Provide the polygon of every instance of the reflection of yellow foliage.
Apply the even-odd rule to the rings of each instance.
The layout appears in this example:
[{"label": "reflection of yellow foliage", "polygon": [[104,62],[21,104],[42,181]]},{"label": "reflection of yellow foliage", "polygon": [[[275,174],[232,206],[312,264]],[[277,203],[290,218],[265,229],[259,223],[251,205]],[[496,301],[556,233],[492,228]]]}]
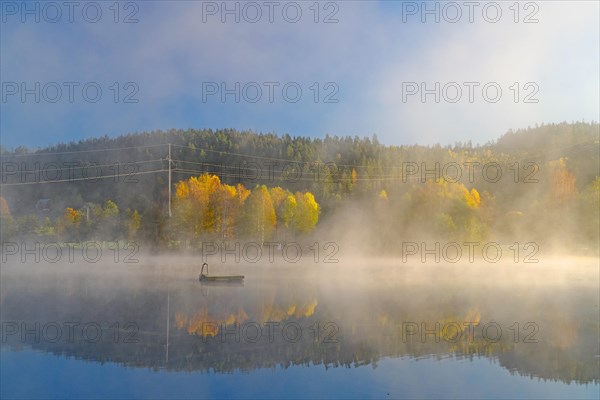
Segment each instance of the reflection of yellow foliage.
[{"label": "reflection of yellow foliage", "polygon": [[307,318],[313,315],[316,307],[318,303],[316,299],[315,299],[311,301],[311,302],[297,310],[295,316],[296,318],[305,317]]},{"label": "reflection of yellow foliage", "polygon": [[225,320],[225,324],[227,325],[231,325],[235,323],[236,322],[236,318],[234,314],[230,314],[228,318]]},{"label": "reflection of yellow foliage", "polygon": [[9,217],[10,217],[11,214],[10,211],[8,204],[5,199],[1,196],[0,197],[0,216]]},{"label": "reflection of yellow foliage", "polygon": [[[564,350],[572,347],[578,340],[578,330],[579,326],[578,322],[568,319],[564,317],[558,317],[558,320],[554,322],[561,329],[555,329],[551,330],[549,335],[547,335],[548,341],[550,345]],[[532,332],[529,329],[528,333]]]},{"label": "reflection of yellow foliage", "polygon": [[184,329],[187,324],[188,335],[197,335],[205,337],[215,337],[219,332],[220,325],[226,325],[241,324],[248,320],[248,316],[244,310],[240,308],[236,314],[231,314],[224,318],[218,318],[210,315],[206,309],[202,310],[192,318],[190,318],[180,313],[176,313],[176,327],[179,329]]},{"label": "reflection of yellow foliage", "polygon": [[293,304],[289,306],[284,306],[278,307],[272,302],[266,303],[263,307],[261,320],[263,323],[268,321],[275,322],[280,322],[290,317],[300,318],[304,317],[307,318],[313,315],[318,304],[318,300],[314,299],[312,301],[304,305]]},{"label": "reflection of yellow foliage", "polygon": [[480,322],[481,318],[481,314],[477,308],[473,308],[468,310],[467,314],[464,319],[463,317],[463,322],[468,323],[476,324]]},{"label": "reflection of yellow foliage", "polygon": [[[465,331],[469,325],[476,325],[480,322],[481,318],[481,314],[477,308],[472,308],[467,311],[466,315],[462,318],[458,317],[458,318],[451,317],[439,321],[441,330],[440,335],[444,340],[451,341],[455,339],[456,337],[460,337]],[[443,328],[446,326],[446,329]]]},{"label": "reflection of yellow foliage", "polygon": [[244,310],[240,308],[238,312],[238,321],[245,321],[249,319],[248,315],[246,314]]},{"label": "reflection of yellow foliage", "polygon": [[388,322],[388,315],[384,313],[383,313],[379,315],[379,324],[382,326],[386,326]]},{"label": "reflection of yellow foliage", "polygon": [[268,321],[272,311],[273,304],[271,301],[270,303],[264,304],[263,305],[261,320],[263,323],[267,321]]},{"label": "reflection of yellow foliage", "polygon": [[263,323],[268,321],[277,322],[281,321],[288,317],[287,308],[281,308],[277,307],[272,303],[268,303],[263,307],[262,316],[262,321]]},{"label": "reflection of yellow foliage", "polygon": [[[216,314],[210,313],[207,308],[203,308],[192,317],[181,313],[175,314],[175,321],[177,329],[186,329],[189,335],[199,335],[204,337],[217,335],[221,326],[226,325],[242,324],[249,320],[258,321],[256,314],[251,319],[243,308],[239,308],[237,312]],[[307,318],[313,315],[318,304],[318,300],[314,299],[305,304],[296,304],[298,303],[277,305],[274,296],[269,300],[264,303],[261,313],[261,322],[281,322],[290,319]]]},{"label": "reflection of yellow foliage", "polygon": [[192,332],[191,333],[189,328],[187,333],[192,334],[199,334],[204,337],[213,337],[217,335],[219,331],[219,324],[213,323],[214,322],[210,322],[208,323],[203,323]]},{"label": "reflection of yellow foliage", "polygon": [[182,329],[187,323],[187,316],[183,315],[185,314],[178,313],[175,315],[176,325],[177,329]]},{"label": "reflection of yellow foliage", "polygon": [[239,309],[237,314],[230,314],[226,319],[224,323],[227,325],[231,325],[236,323],[240,324],[248,320],[248,316],[244,310],[243,309]]},{"label": "reflection of yellow foliage", "polygon": [[194,318],[189,319],[189,322],[187,328],[188,334],[192,335],[196,334],[202,336],[215,336],[217,332],[216,333],[213,329],[209,329],[209,324],[216,322],[209,318],[207,310],[203,310],[197,314]]}]

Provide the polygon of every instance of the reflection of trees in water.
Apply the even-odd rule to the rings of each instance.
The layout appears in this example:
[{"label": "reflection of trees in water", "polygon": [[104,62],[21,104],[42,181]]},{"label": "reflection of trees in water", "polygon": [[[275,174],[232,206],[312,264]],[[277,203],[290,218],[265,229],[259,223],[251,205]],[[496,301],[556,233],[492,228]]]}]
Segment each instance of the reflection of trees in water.
[{"label": "reflection of trees in water", "polygon": [[263,303],[262,308],[259,313],[254,313],[250,310],[250,317],[243,307],[239,307],[236,311],[224,311],[211,312],[206,305],[192,316],[179,312],[175,314],[175,324],[177,329],[185,329],[190,334],[204,336],[215,336],[219,333],[222,326],[230,326],[243,324],[250,320],[255,324],[257,320],[263,325],[267,323],[277,323],[311,317],[314,313],[318,303],[316,299],[313,299],[307,303],[288,302],[287,304],[276,304],[273,299]]},{"label": "reflection of trees in water", "polygon": [[[170,291],[168,307],[166,286],[155,282],[132,289],[122,282],[107,279],[99,286],[88,279],[44,276],[2,283],[2,320],[29,324],[73,321],[101,323],[105,333],[99,342],[91,343],[78,334],[70,341],[63,339],[54,343],[29,336],[23,344],[17,334],[8,338],[8,345],[17,349],[26,346],[57,354],[101,362],[117,362],[128,366],[211,372],[249,371],[258,368],[288,367],[294,365],[323,365],[327,367],[373,365],[382,357],[491,358],[510,371],[529,376],[566,382],[599,382],[597,318],[587,310],[591,292],[572,296],[569,291],[554,291],[550,302],[540,293],[531,293],[531,301],[516,300],[498,288],[491,296],[488,288],[446,288],[435,295],[415,291],[380,288],[368,293],[369,303],[333,301],[331,294],[291,284],[278,287],[212,290],[206,298],[201,295],[197,282],[177,286],[178,291]],[[299,340],[287,340],[277,329],[271,340],[264,327],[266,322],[296,323],[303,329]],[[465,325],[485,324],[493,321],[504,329],[499,341],[487,340],[477,328],[471,334]],[[263,336],[255,342],[241,335],[237,340],[231,326],[253,323],[263,327]],[[532,314],[536,316],[538,343],[528,343],[524,340],[530,332],[522,329]],[[409,322],[436,332],[422,338],[421,332],[408,336],[405,326]],[[323,326],[330,321],[340,330],[328,341]],[[125,340],[131,330],[125,329],[127,322],[136,323],[135,342]],[[219,329],[228,325],[224,336],[220,330],[208,332],[203,330],[203,323],[212,323]],[[509,312],[497,312],[499,298]],[[510,328],[516,321],[521,322],[518,335]],[[119,339],[114,341],[114,324],[119,323]],[[167,313],[170,329],[167,360]],[[443,328],[448,327],[460,327],[460,331]],[[460,333],[461,340],[452,340]],[[315,326],[320,334],[315,336]]]}]

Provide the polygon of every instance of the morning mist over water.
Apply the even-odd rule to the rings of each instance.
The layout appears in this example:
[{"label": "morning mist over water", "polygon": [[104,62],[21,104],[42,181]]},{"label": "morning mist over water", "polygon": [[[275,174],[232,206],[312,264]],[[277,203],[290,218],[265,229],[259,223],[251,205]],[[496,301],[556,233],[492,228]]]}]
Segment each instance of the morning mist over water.
[{"label": "morning mist over water", "polygon": [[[413,379],[431,379],[430,373],[446,375],[465,362],[475,365],[487,359],[484,381],[509,373],[515,386],[525,391],[527,380],[541,378],[537,393],[555,389],[566,395],[591,396],[598,384],[596,311],[585,305],[596,301],[598,272],[593,258],[557,259],[525,270],[511,263],[491,266],[479,264],[444,265],[415,263],[400,265],[397,259],[360,259],[341,264],[287,264],[280,260],[274,264],[231,264],[222,269],[244,273],[244,285],[199,285],[196,257],[158,257],[134,265],[94,264],[29,265],[2,270],[3,346],[14,351],[54,354],[66,366],[73,360],[99,361],[148,370],[168,377],[174,373],[196,374],[207,385],[195,390],[198,396],[225,394],[235,396],[258,393],[259,388],[242,393],[210,386],[210,375],[256,373],[265,369],[279,375],[283,383],[297,379],[297,367],[317,369],[326,375],[338,367],[369,371],[363,383],[400,369],[413,370],[410,378],[399,375],[363,397],[417,393],[420,388]],[[508,388],[474,384],[471,390],[474,397],[506,393]],[[312,389],[337,397],[352,395],[347,388],[333,391],[329,382]],[[427,372],[411,366],[414,361],[432,363]],[[443,385],[434,385],[428,393],[443,395]],[[108,385],[96,393],[108,394],[117,388]],[[156,387],[158,396],[170,394]]]},{"label": "morning mist over water", "polygon": [[0,397],[10,398],[597,398],[600,394],[600,167],[598,3],[588,2],[220,2],[27,2],[1,4],[0,235]]}]

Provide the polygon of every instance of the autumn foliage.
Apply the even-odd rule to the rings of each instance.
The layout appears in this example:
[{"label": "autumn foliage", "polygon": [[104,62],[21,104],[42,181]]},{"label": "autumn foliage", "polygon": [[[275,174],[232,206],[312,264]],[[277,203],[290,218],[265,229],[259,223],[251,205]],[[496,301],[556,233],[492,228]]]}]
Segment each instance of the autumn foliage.
[{"label": "autumn foliage", "polygon": [[8,204],[4,198],[0,196],[0,217],[8,217],[11,215],[10,210]]},{"label": "autumn foliage", "polygon": [[176,183],[175,189],[174,214],[174,234],[187,239],[198,240],[219,239],[225,241],[240,237],[261,242],[274,239],[275,237],[282,238],[288,233],[308,233],[315,228],[319,217],[319,206],[311,192],[293,193],[279,187],[268,188],[264,185],[257,185],[252,191],[240,184],[233,186],[221,182],[218,176],[206,174]]}]

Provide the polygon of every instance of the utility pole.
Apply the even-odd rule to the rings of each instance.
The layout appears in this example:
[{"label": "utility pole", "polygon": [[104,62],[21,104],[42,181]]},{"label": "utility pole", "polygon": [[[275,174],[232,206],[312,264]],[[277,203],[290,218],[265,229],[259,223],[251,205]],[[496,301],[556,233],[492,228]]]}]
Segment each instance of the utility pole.
[{"label": "utility pole", "polygon": [[224,195],[223,194],[222,201],[223,214],[222,221],[222,240],[223,244],[225,244],[227,237],[227,214],[228,210]]},{"label": "utility pole", "polygon": [[172,144],[168,143],[168,214],[170,218],[172,216],[171,207],[171,145]]},{"label": "utility pole", "polygon": [[262,219],[261,228],[261,246],[264,245],[264,240],[265,220],[265,202],[264,195],[261,191],[262,199],[262,211],[261,215]]}]

